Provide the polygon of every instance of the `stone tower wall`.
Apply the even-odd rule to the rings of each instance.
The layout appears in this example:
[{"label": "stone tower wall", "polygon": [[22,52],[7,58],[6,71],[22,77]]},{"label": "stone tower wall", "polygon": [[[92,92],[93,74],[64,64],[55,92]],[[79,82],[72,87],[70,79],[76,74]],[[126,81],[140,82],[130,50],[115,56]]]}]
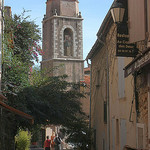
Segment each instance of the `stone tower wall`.
[{"label": "stone tower wall", "polygon": [[[83,47],[82,26],[82,17],[77,13],[79,12],[78,7],[78,1],[76,0],[49,0],[47,1],[46,14],[43,20],[43,48],[44,54],[42,58],[41,66],[43,69],[50,70],[55,67],[57,66],[59,68],[55,70],[49,75],[58,75],[67,74],[68,76],[68,81],[78,82],[83,79],[83,67],[84,69],[83,60]],[[71,39],[71,47],[68,56],[68,49],[66,50],[65,46],[65,41],[69,42],[68,41],[68,38],[66,41],[66,37],[68,34],[72,34],[68,36]],[[66,53],[67,50],[67,55]]]},{"label": "stone tower wall", "polygon": [[53,37],[54,37],[53,33],[54,35],[53,30],[53,24],[51,20],[47,20],[49,21],[45,21],[43,24],[43,48],[44,54],[42,58],[43,60],[47,60],[48,59],[53,58]]},{"label": "stone tower wall", "polygon": [[47,17],[51,17],[52,16],[57,12],[57,15],[62,16],[66,16],[75,17],[79,14],[78,1],[76,0],[54,0],[56,1],[52,0],[49,0],[46,2],[47,6],[46,11]]}]

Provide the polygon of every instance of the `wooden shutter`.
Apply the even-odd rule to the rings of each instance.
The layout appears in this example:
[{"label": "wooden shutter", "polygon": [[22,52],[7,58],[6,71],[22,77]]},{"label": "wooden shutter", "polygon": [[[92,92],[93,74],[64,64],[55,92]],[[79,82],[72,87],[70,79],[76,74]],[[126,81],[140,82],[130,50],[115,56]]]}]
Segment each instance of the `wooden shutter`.
[{"label": "wooden shutter", "polygon": [[143,148],[143,128],[138,127],[138,148],[141,149]]},{"label": "wooden shutter", "polygon": [[119,99],[126,97],[125,96],[125,85],[124,70],[124,65],[125,67],[124,62],[124,58],[122,57],[118,57],[118,95]]},{"label": "wooden shutter", "polygon": [[132,43],[146,39],[145,38],[145,9],[144,0],[128,0],[128,19],[129,35],[129,42]]},{"label": "wooden shutter", "polygon": [[104,101],[104,122],[106,125],[107,121],[107,103],[108,102]]}]

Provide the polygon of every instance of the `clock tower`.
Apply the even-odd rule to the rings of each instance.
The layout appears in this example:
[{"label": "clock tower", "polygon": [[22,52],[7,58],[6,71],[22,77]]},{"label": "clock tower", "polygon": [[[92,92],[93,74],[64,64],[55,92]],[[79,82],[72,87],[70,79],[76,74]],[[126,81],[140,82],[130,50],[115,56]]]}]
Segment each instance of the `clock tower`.
[{"label": "clock tower", "polygon": [[46,15],[44,16],[43,23],[43,49],[44,53],[42,59],[41,65],[42,69],[51,70],[56,67],[58,67],[58,69],[54,69],[51,73],[50,75],[55,76],[66,74],[68,75],[68,81],[71,82],[78,82],[83,79],[83,70],[84,66],[83,55],[83,47],[82,26],[82,22],[83,20],[80,12],[79,11],[78,4],[78,0],[47,0],[46,5]]}]

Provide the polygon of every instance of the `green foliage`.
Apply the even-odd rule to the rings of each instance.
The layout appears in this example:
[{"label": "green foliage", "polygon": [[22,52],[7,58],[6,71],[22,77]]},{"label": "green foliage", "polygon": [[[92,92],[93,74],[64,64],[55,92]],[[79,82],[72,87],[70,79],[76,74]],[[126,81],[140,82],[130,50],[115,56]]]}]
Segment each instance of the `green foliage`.
[{"label": "green foliage", "polygon": [[9,98],[9,102],[11,102],[15,104],[17,103],[17,109],[19,109],[33,116],[35,120],[35,123],[40,124],[56,124],[60,125],[61,124],[66,125],[73,120],[76,120],[77,114],[85,115],[82,111],[81,104],[79,100],[83,96],[80,92],[73,88],[76,85],[77,87],[78,84],[72,84],[67,82],[66,80],[67,76],[59,76],[57,77],[47,77],[47,79],[46,80],[42,80],[40,85],[32,85],[28,87],[25,88],[19,92],[17,96],[11,97]]},{"label": "green foliage", "polygon": [[[80,98],[85,96],[79,91],[81,85],[78,83],[71,83],[67,82],[67,77],[66,75],[54,77],[49,77],[45,71],[41,71],[37,68],[32,69],[33,61],[34,60],[38,61],[38,55],[43,53],[39,45],[40,35],[40,31],[37,25],[34,24],[34,22],[29,20],[29,16],[25,17],[25,11],[20,15],[15,15],[11,18],[5,18],[4,40],[3,43],[4,47],[3,60],[2,62],[3,66],[2,80],[3,84],[2,88],[3,92],[8,99],[8,104],[13,107],[33,116],[34,118],[35,125],[41,125],[52,124],[65,126],[63,131],[68,135],[68,142],[74,143],[79,147],[86,147],[87,141],[87,136],[83,134],[85,132],[87,135],[88,131],[88,123],[86,122],[87,118],[85,114],[82,111],[82,106],[80,102]],[[20,117],[19,119],[16,119],[16,127],[27,127],[32,130],[32,135],[34,140],[34,134],[37,138],[36,132],[33,131],[31,126],[26,119]]]},{"label": "green foliage", "polygon": [[33,62],[34,60],[38,61],[38,55],[40,55],[43,53],[40,47],[40,43],[39,42],[41,38],[40,31],[38,27],[34,22],[29,20],[30,18],[29,16],[25,17],[26,10],[21,15],[17,15],[15,14],[12,18],[5,16],[5,22],[4,35],[3,46],[4,44],[3,51],[3,56],[2,61],[3,71],[2,75],[3,87],[2,87],[4,92],[12,95],[16,94],[19,90],[29,85],[30,84],[29,75],[30,77],[30,72],[32,69]]},{"label": "green foliage", "polygon": [[[36,59],[38,62],[38,54],[42,54],[42,51],[39,45],[39,40],[41,39],[40,30],[38,27],[39,26],[35,24],[34,21],[30,21],[30,16],[25,16],[25,13],[28,12],[24,10],[22,14],[20,15],[18,15],[14,14],[12,18],[6,16],[5,19],[5,27],[4,32],[5,38],[4,40],[5,48],[7,51],[12,56],[17,56],[21,62],[31,63],[31,60]],[[11,57],[12,59],[14,58],[12,57]]]},{"label": "green foliage", "polygon": [[25,131],[20,129],[18,134],[17,134],[15,138],[17,146],[17,150],[29,150],[31,140],[31,136],[28,131]]},{"label": "green foliage", "polygon": [[[33,85],[30,86],[25,88],[21,91],[19,92],[17,96],[15,96],[15,99],[9,99],[9,101],[17,101],[17,108],[33,116],[35,120],[35,124],[41,124],[45,125],[50,124],[61,125],[64,127],[62,131],[68,138],[67,137],[67,142],[74,143],[77,147],[86,148],[86,145],[89,145],[90,138],[89,134],[88,121],[87,123],[88,118],[87,117],[82,111],[80,100],[80,98],[84,96],[79,90],[78,90],[81,85],[78,83],[69,83],[65,80],[67,80],[67,76],[48,77],[42,72],[40,72],[37,68],[36,70],[36,77],[33,77],[35,73],[33,70],[33,72],[32,81]],[[34,79],[39,82],[33,82]],[[43,73],[44,75],[42,79],[42,77]],[[41,73],[40,75],[38,74]]]},{"label": "green foliage", "polygon": [[34,125],[33,127],[32,125],[31,134],[31,142],[37,142],[39,138],[41,127],[41,125]]},{"label": "green foliage", "polygon": [[82,115],[78,116],[76,121],[70,122],[70,125],[66,127],[63,127],[61,130],[62,133],[67,136],[66,142],[68,143],[72,143],[76,149],[87,150],[91,150],[90,146],[91,144],[91,140],[92,130],[89,129],[89,124],[87,120],[85,119],[88,119],[84,116],[80,116]]}]

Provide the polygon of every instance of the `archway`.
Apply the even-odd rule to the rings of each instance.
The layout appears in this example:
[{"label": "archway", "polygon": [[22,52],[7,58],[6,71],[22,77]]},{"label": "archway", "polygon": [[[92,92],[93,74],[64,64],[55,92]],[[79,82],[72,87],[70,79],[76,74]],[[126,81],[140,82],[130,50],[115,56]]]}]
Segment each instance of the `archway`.
[{"label": "archway", "polygon": [[73,33],[71,29],[70,28],[66,28],[64,31],[64,56],[73,56]]}]

